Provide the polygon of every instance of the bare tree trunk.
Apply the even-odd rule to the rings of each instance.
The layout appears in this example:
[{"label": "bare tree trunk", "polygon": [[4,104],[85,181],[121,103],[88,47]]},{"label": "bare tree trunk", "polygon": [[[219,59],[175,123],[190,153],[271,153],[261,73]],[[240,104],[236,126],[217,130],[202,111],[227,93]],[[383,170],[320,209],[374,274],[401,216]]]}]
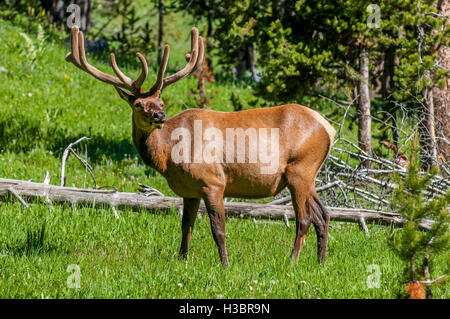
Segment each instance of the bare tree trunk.
[{"label": "bare tree trunk", "polygon": [[163,27],[164,11],[164,7],[163,0],[158,0],[158,16],[159,20],[158,39],[158,53],[157,62],[158,66],[161,62],[163,49],[164,44],[163,41],[164,28]]},{"label": "bare tree trunk", "polygon": [[[423,98],[423,102],[420,107],[419,112],[419,117],[421,122],[419,126],[420,139],[421,151],[421,159],[422,169],[425,170],[437,165],[437,160],[436,139],[435,132],[435,122],[434,120],[435,116],[433,98],[432,90],[424,88],[422,92]],[[425,71],[428,73],[430,71]]]},{"label": "bare tree trunk", "polygon": [[[428,253],[424,256],[422,268],[424,272],[425,278],[428,282],[430,280],[429,261],[429,255]],[[428,283],[425,287],[426,297],[426,299],[432,299],[432,292],[431,287]]]},{"label": "bare tree trunk", "polygon": [[[449,122],[450,114],[450,77],[446,77],[443,89],[436,86],[433,89],[433,100],[434,104],[437,145],[437,150],[438,162],[442,162],[449,163],[450,159],[450,120]],[[438,51],[440,61],[440,65],[450,71],[450,47],[441,46]],[[440,14],[450,16],[450,1],[439,0],[437,4],[437,8]],[[443,170],[442,173],[446,174]]]},{"label": "bare tree trunk", "polygon": [[[392,102],[390,97],[392,88],[394,87],[393,77],[394,75],[395,65],[396,51],[394,47],[388,47],[384,53],[383,62],[382,89],[381,88],[383,98],[387,104],[387,109],[391,116],[393,141],[396,148],[399,149],[399,137],[398,133],[396,117],[395,106]],[[397,156],[397,154],[394,155]]]},{"label": "bare tree trunk", "polygon": [[[359,119],[358,135],[359,147],[367,153],[372,155],[371,138],[371,114],[370,109],[371,107],[369,85],[369,51],[362,45],[360,46],[359,65],[361,79],[358,82],[357,91],[358,89],[358,121]],[[372,162],[366,160],[362,162],[363,167],[368,169],[372,168]]]}]

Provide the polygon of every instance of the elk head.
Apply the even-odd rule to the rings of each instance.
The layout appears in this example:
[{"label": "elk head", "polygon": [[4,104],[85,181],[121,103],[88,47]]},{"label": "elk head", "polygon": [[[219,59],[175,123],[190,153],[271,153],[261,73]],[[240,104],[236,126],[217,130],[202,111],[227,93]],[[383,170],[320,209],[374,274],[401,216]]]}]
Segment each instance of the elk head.
[{"label": "elk head", "polygon": [[137,56],[141,64],[141,73],[137,79],[133,80],[124,74],[117,65],[114,53],[111,53],[111,63],[115,76],[102,72],[91,65],[87,62],[84,45],[84,38],[83,33],[79,31],[78,27],[74,26],[71,31],[71,51],[65,57],[66,61],[73,63],[75,66],[104,82],[112,84],[119,94],[121,98],[128,102],[132,109],[133,115],[133,123],[140,129],[146,131],[162,127],[166,117],[164,110],[163,111],[164,104],[161,98],[162,89],[190,75],[203,61],[205,44],[203,38],[198,36],[198,28],[192,28],[191,33],[191,52],[185,56],[187,64],[183,69],[167,77],[164,77],[167,66],[169,55],[169,45],[165,46],[162,60],[159,67],[156,82],[147,92],[142,89],[143,84],[148,75],[148,66],[145,57],[138,51]]}]

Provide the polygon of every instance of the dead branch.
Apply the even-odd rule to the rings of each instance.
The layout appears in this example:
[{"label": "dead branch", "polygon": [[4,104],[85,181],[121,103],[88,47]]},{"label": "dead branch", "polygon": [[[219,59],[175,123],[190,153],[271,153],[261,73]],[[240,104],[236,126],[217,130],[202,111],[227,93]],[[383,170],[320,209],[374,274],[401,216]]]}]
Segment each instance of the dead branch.
[{"label": "dead branch", "polygon": [[[144,209],[154,212],[166,212],[171,209],[175,208],[179,210],[182,208],[183,202],[181,198],[161,196],[146,196],[141,194],[120,192],[113,190],[86,189],[48,185],[43,183],[39,183],[17,180],[0,178],[0,196],[3,196],[12,188],[22,196],[30,198],[42,198],[46,196],[54,202],[62,203],[83,204],[87,204],[97,206],[111,206],[117,209],[128,207],[134,209]],[[236,217],[282,219],[286,218],[293,219],[295,218],[294,212],[292,206],[263,204],[239,202],[225,202],[225,208],[226,212],[229,217]],[[360,209],[349,208],[327,207],[330,214],[331,220],[338,221],[360,223],[361,217],[367,222],[373,222],[382,224],[402,226],[405,222],[399,215],[394,213]],[[420,225],[423,230],[431,229],[433,221],[427,220],[423,220]],[[206,212],[206,208],[203,201],[200,206],[200,212]]]},{"label": "dead branch", "polygon": [[364,217],[360,217],[359,221],[360,223],[360,225],[364,231],[367,237],[368,235],[369,237],[369,231],[365,222],[365,221]]},{"label": "dead branch", "polygon": [[26,202],[12,187],[8,187],[6,190],[18,199],[20,203],[28,209],[29,208],[29,204],[27,203]]},{"label": "dead branch", "polygon": [[146,185],[139,183],[138,182],[139,188],[140,186],[139,191],[140,192],[144,194],[144,196],[163,196],[165,195],[158,190],[147,185]]},{"label": "dead branch", "polygon": [[82,137],[76,141],[68,145],[66,149],[64,151],[62,158],[61,173],[60,186],[64,186],[65,184],[65,167],[67,159],[69,155],[69,152],[72,152],[75,156],[86,168],[89,172],[93,179],[94,183],[95,186],[97,184],[96,183],[92,168],[88,162],[80,157],[73,149],[73,145],[74,146],[84,140],[88,140],[89,138],[85,136]]},{"label": "dead branch", "polygon": [[[393,181],[394,174],[406,177],[408,173],[407,169],[408,161],[399,162],[399,154],[405,153],[401,151],[412,139],[416,131],[416,124],[411,127],[410,118],[414,119],[414,123],[419,123],[418,119],[414,118],[415,114],[408,111],[406,107],[393,101],[400,112],[401,118],[397,121],[390,112],[385,114],[386,120],[371,115],[372,120],[382,127],[397,130],[398,138],[394,153],[392,159],[387,159],[374,154],[369,154],[360,148],[351,138],[345,136],[354,137],[348,124],[347,117],[354,117],[358,115],[351,108],[355,100],[343,103],[324,96],[318,96],[329,101],[341,108],[344,114],[340,123],[329,120],[338,128],[333,148],[316,180],[318,190],[322,191],[321,198],[326,203],[333,203],[333,206],[358,207],[364,208],[376,206],[379,210],[391,210],[391,193],[399,187]],[[426,172],[419,172],[419,174],[428,176],[431,181],[424,193],[426,200],[430,200],[437,196],[443,196],[448,190],[450,186],[450,180],[442,176],[430,174]],[[291,197],[283,197],[272,202],[271,204],[287,204]],[[441,163],[440,167],[445,176],[449,176],[448,163]],[[373,162],[373,169],[364,169],[360,164],[367,161]],[[391,123],[394,118],[395,126]]]}]

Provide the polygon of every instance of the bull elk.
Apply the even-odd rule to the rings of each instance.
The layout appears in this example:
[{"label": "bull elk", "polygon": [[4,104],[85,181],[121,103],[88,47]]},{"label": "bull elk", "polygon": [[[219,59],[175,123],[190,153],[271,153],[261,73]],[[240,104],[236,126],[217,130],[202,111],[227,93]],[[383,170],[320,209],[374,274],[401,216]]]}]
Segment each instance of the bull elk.
[{"label": "bull elk", "polygon": [[[201,109],[190,109],[170,118],[166,118],[161,93],[164,88],[190,75],[203,62],[205,45],[196,28],[191,30],[191,52],[186,55],[187,65],[174,74],[164,78],[169,56],[169,46],[166,45],[155,83],[147,92],[141,88],[148,74],[148,67],[143,54],[136,53],[141,65],[141,74],[134,81],[121,72],[116,63],[115,56],[111,53],[111,63],[115,76],[104,73],[89,64],[86,59],[83,34],[77,27],[73,27],[71,33],[71,52],[67,54],[66,60],[99,80],[113,85],[122,99],[128,102],[132,110],[132,137],[135,148],[144,162],[164,176],[173,192],[183,198],[182,235],[180,255],[186,257],[200,201],[203,198],[209,216],[213,237],[217,245],[222,265],[229,265],[225,240],[225,220],[224,197],[261,198],[275,195],[287,186],[291,193],[296,219],[296,236],[290,260],[297,261],[309,227],[313,224],[317,234],[317,252],[320,263],[326,260],[329,214],[318,198],[315,187],[315,179],[333,144],[335,130],[319,113],[301,105],[293,104],[232,112],[223,112]],[[264,154],[271,154],[275,164],[269,169],[262,160]],[[224,145],[219,136],[227,136],[226,151],[226,161],[222,153]],[[208,150],[210,156],[202,156],[198,149]],[[270,127],[271,139],[267,134]],[[234,148],[235,140],[238,145]]]}]

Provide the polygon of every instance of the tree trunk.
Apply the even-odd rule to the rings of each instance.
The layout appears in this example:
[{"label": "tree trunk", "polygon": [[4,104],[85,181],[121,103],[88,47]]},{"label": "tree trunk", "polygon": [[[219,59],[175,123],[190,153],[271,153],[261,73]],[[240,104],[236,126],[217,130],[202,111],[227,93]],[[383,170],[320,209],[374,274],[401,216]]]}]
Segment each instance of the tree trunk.
[{"label": "tree trunk", "polygon": [[[423,98],[423,102],[420,106],[419,111],[419,119],[420,123],[419,128],[421,151],[421,163],[422,169],[426,170],[437,165],[437,160],[436,140],[435,131],[435,123],[434,118],[435,116],[432,89],[424,88],[422,92]],[[430,73],[427,70],[426,73]]]},{"label": "tree trunk", "polygon": [[80,11],[80,29],[87,34],[89,32],[91,24],[92,6],[92,0],[78,0],[74,3],[79,5],[81,10]]},{"label": "tree trunk", "polygon": [[213,46],[212,37],[213,32],[212,19],[212,13],[210,8],[208,8],[207,15],[207,38],[206,53],[205,57],[208,68],[212,71],[213,69],[212,60],[209,54],[209,52],[211,52]]},{"label": "tree trunk", "polygon": [[285,11],[286,4],[286,0],[278,0],[272,2],[272,14],[275,19],[280,19],[280,21],[282,21],[284,20],[286,9]]},{"label": "tree trunk", "polygon": [[253,80],[256,81],[258,80],[258,76],[256,70],[256,62],[254,49],[253,44],[250,44],[248,48],[248,62],[249,68],[251,72]]},{"label": "tree trunk", "polygon": [[[394,47],[390,47],[385,50],[383,60],[383,65],[382,86],[381,91],[383,100],[387,103],[387,110],[391,116],[392,130],[393,143],[398,151],[399,147],[399,138],[396,118],[395,105],[392,101],[391,95],[391,91],[394,86],[393,78],[394,74],[395,66],[396,51]],[[397,154],[394,155],[397,157]]]},{"label": "tree trunk", "polygon": [[242,76],[248,68],[246,61],[246,52],[247,54],[246,46],[244,45],[237,49],[238,56],[238,60],[236,66],[236,72],[238,76]]},{"label": "tree trunk", "polygon": [[158,16],[159,20],[158,39],[158,51],[157,64],[160,65],[162,58],[163,49],[164,45],[163,40],[164,30],[163,25],[164,11],[164,7],[163,0],[158,0]]},{"label": "tree trunk", "polygon": [[[429,255],[428,253],[424,256],[423,261],[423,263],[422,268],[425,276],[425,280],[430,281],[431,277],[430,279],[429,260]],[[426,286],[425,284],[426,299],[432,299],[433,296],[432,293],[431,287],[428,283]]]},{"label": "tree trunk", "polygon": [[238,76],[242,76],[248,69],[251,73],[253,78],[256,79],[257,76],[256,71],[256,63],[255,58],[254,49],[253,45],[249,42],[248,42],[244,44],[238,49],[238,61],[236,67],[237,72]]},{"label": "tree trunk", "polygon": [[[450,77],[446,77],[443,89],[436,86],[433,89],[433,97],[435,116],[437,150],[438,162],[444,165],[444,163],[449,163],[450,159],[450,120],[449,122],[450,114]],[[443,46],[439,48],[438,52],[440,59],[440,65],[450,71],[450,48]],[[437,4],[437,8],[440,14],[450,16],[450,1],[439,0]],[[450,177],[448,173],[444,170],[441,171],[446,177]]]},{"label": "tree trunk", "polygon": [[[370,109],[371,107],[369,85],[369,51],[362,45],[360,46],[359,63],[359,68],[361,78],[358,82],[357,91],[358,89],[358,122],[359,120],[358,135],[359,147],[368,154],[372,156],[371,137],[371,116]],[[372,162],[365,159],[362,163],[364,168],[371,169],[372,167]]]},{"label": "tree trunk", "polygon": [[88,33],[91,27],[92,16],[93,6],[93,2],[92,0],[88,0],[86,10],[87,8],[86,15],[86,33]]},{"label": "tree trunk", "polygon": [[41,4],[45,10],[49,11],[53,22],[57,25],[60,26],[64,23],[65,13],[65,9],[66,7],[63,0],[41,0]]}]

